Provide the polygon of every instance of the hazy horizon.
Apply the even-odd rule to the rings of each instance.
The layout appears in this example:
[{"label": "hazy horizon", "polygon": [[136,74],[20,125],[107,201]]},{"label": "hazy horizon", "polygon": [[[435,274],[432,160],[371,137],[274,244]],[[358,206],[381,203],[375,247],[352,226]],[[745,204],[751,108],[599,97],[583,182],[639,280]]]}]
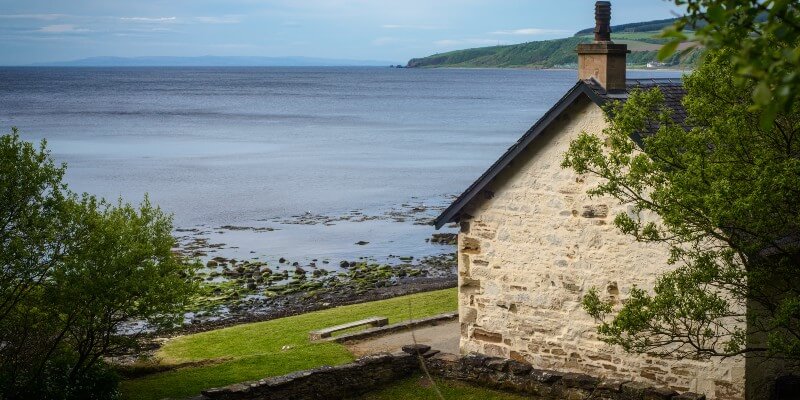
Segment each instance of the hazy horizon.
[{"label": "hazy horizon", "polygon": [[395,65],[406,63],[393,60],[362,60],[331,58],[323,58],[299,56],[293,57],[243,56],[219,56],[206,55],[202,56],[167,56],[109,57],[100,56],[83,58],[71,60],[61,60],[52,62],[34,63],[23,65],[0,65],[0,67],[136,67],[370,67]]},{"label": "hazy horizon", "polygon": [[[593,25],[593,0],[565,0],[560,2],[508,0],[497,1],[475,0],[427,2],[420,0],[393,3],[365,0],[308,0],[303,2],[284,0],[253,0],[178,2],[165,4],[156,0],[144,0],[133,3],[104,2],[99,0],[79,0],[72,2],[55,2],[51,0],[33,0],[26,2],[0,5],[0,66],[22,66],[39,63],[62,62],[93,57],[194,57],[208,56],[229,57],[301,57],[356,60],[383,60],[404,63],[411,58],[464,48],[516,43],[565,37]],[[678,10],[671,1],[613,1],[612,24],[619,24],[674,17]]]}]

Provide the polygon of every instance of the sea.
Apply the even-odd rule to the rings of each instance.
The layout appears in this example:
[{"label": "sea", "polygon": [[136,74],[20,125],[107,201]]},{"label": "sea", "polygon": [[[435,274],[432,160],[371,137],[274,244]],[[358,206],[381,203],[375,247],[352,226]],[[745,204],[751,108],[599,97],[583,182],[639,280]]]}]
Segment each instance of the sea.
[{"label": "sea", "polygon": [[[216,257],[274,260],[280,257],[304,263],[323,258],[335,269],[340,260],[365,259],[390,262],[398,257],[422,257],[453,252],[454,248],[427,241],[436,230],[428,223],[506,150],[576,82],[575,70],[481,69],[403,69],[372,67],[228,67],[46,68],[0,68],[0,133],[16,126],[27,141],[45,140],[55,160],[68,164],[65,180],[73,191],[90,193],[114,201],[141,202],[145,195],[173,217],[175,233],[183,246],[201,247],[196,254],[203,260]],[[677,71],[629,71],[629,77],[680,77]]]}]

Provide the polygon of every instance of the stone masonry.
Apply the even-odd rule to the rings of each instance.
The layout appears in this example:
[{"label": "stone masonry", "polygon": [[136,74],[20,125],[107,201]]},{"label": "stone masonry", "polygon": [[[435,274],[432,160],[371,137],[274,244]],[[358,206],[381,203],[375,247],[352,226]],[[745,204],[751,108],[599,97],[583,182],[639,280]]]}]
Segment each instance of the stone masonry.
[{"label": "stone masonry", "polygon": [[589,375],[535,369],[528,363],[477,354],[470,354],[464,357],[440,352],[422,344],[403,345],[403,353],[381,353],[361,358],[352,363],[331,367],[322,367],[269,378],[206,390],[196,399],[203,400],[324,400],[356,398],[361,394],[380,389],[396,381],[421,372],[422,361],[426,366],[425,370],[432,376],[449,380],[460,380],[474,385],[527,395],[543,400],[705,400],[705,396],[688,392],[680,394],[671,389],[646,385],[642,383],[600,379]]},{"label": "stone masonry", "polygon": [[612,199],[590,198],[585,192],[597,183],[593,178],[576,174],[560,165],[570,142],[583,131],[599,133],[607,125],[601,108],[586,98],[577,101],[567,110],[479,195],[463,210],[459,238],[459,302],[462,353],[474,352],[531,363],[536,368],[588,374],[605,379],[629,380],[705,394],[710,399],[744,399],[744,357],[708,361],[660,359],[642,355],[632,355],[599,341],[596,336],[596,322],[582,309],[581,298],[594,286],[606,298],[618,302],[623,301],[632,286],[651,287],[658,275],[668,269],[666,249],[654,245],[639,243],[619,233],[613,224],[615,214],[630,211]]}]

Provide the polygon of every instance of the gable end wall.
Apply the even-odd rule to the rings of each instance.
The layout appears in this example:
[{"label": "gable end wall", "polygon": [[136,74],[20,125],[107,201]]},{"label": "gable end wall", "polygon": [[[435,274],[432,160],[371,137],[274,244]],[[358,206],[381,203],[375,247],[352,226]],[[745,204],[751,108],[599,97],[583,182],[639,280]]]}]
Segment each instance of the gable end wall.
[{"label": "gable end wall", "polygon": [[489,185],[487,195],[479,195],[464,210],[469,219],[462,218],[459,239],[459,302],[461,326],[461,350],[511,358],[532,363],[534,367],[569,372],[580,372],[600,377],[642,381],[657,385],[670,386],[677,390],[704,393],[711,399],[744,399],[744,359],[739,357],[718,361],[667,360],[625,353],[619,348],[604,344],[596,338],[596,323],[581,307],[581,298],[594,286],[603,297],[623,300],[632,286],[651,287],[657,275],[667,270],[667,251],[662,247],[640,243],[620,234],[613,225],[614,215],[628,210],[612,199],[589,198],[585,192],[598,181],[559,167],[570,142],[583,131],[600,133],[605,126],[602,109],[582,96]]}]

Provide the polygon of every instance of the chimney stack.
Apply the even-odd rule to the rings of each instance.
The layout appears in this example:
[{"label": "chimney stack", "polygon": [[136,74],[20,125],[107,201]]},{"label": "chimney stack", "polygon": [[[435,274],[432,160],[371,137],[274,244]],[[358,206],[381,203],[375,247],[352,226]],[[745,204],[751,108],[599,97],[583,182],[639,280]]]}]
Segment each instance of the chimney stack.
[{"label": "chimney stack", "polygon": [[594,43],[579,44],[577,48],[578,58],[578,78],[582,80],[592,78],[610,92],[624,90],[626,77],[626,54],[629,53],[625,44],[616,44],[611,41],[610,33],[611,3],[607,1],[597,1],[595,5],[595,16]]}]

